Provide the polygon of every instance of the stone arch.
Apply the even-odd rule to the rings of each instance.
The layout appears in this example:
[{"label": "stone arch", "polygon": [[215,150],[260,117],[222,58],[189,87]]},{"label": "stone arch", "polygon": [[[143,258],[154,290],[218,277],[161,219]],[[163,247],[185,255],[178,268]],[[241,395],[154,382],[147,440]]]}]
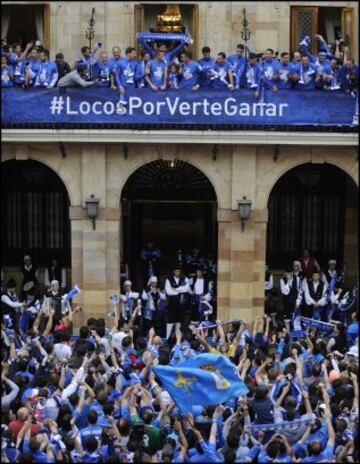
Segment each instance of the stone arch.
[{"label": "stone arch", "polygon": [[[5,227],[4,232],[6,237],[3,244],[6,248],[6,241],[11,250],[5,249],[5,261],[10,262],[10,267],[17,260],[19,255],[28,249],[31,255],[36,255],[38,262],[41,261],[41,265],[47,265],[49,257],[46,250],[52,250],[53,257],[71,263],[71,244],[69,211],[70,199],[66,184],[56,171],[45,163],[31,158],[19,159],[12,157],[3,161],[2,172],[3,195],[5,203],[4,212]],[[22,218],[22,223],[20,227],[18,220],[11,217]],[[17,237],[15,241],[10,237],[14,233]],[[13,216],[7,214],[11,209]]]},{"label": "stone arch", "polygon": [[33,152],[29,157],[19,159],[14,156],[8,156],[4,159],[2,159],[2,163],[11,160],[20,160],[18,161],[27,160],[32,160],[41,164],[52,170],[59,178],[64,185],[66,189],[69,198],[70,206],[82,203],[77,200],[76,197],[79,197],[72,185],[71,177],[69,171],[67,174],[66,162],[62,165],[57,162],[48,156],[46,157],[39,153]]},{"label": "stone arch", "polygon": [[[208,181],[211,185],[216,197],[216,201],[219,202],[220,194],[217,187],[216,183],[206,171],[196,163],[187,159],[183,157],[177,157],[176,160],[186,163],[191,166],[197,169]],[[142,161],[138,162],[135,166],[132,166],[131,170],[127,174],[126,180],[125,181],[120,188],[119,195],[119,200],[121,204],[121,199],[123,194],[124,188],[129,180],[139,169],[156,161],[159,161],[159,158],[151,158],[150,160],[146,160],[146,162]]]},{"label": "stone arch", "polygon": [[[316,252],[321,266],[328,261],[325,259],[334,258],[343,262],[349,262],[351,269],[355,269],[355,263],[358,253],[354,243],[354,238],[357,234],[356,220],[352,221],[352,216],[357,217],[358,204],[356,199],[358,186],[351,169],[343,162],[336,164],[332,162],[317,162],[310,160],[294,163],[278,176],[269,193],[268,200],[266,206],[269,212],[269,218],[267,232],[267,258],[272,269],[281,269],[296,257],[294,253],[299,253],[303,246],[307,246]],[[312,177],[307,177],[306,172],[312,173]]]},{"label": "stone arch", "polygon": [[328,164],[337,167],[351,178],[358,187],[359,185],[357,161],[351,167],[350,163],[343,162],[339,156],[337,160],[325,159],[319,160],[302,158],[301,160],[297,159],[292,160],[290,159],[285,165],[280,168],[276,163],[273,163],[273,169],[269,169],[262,180],[262,187],[257,199],[257,207],[260,209],[267,209],[269,198],[272,191],[276,184],[282,176],[286,175],[287,172],[295,168],[308,163],[315,164]]}]

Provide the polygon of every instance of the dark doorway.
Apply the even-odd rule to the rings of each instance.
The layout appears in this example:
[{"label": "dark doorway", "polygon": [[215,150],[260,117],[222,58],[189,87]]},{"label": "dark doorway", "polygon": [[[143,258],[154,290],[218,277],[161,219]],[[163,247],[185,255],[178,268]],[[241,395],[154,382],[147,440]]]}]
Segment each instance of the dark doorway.
[{"label": "dark doorway", "polygon": [[129,178],[124,187],[122,195],[123,227],[123,259],[128,264],[131,279],[138,288],[142,286],[140,250],[150,237],[160,249],[163,257],[159,265],[159,278],[162,284],[177,257],[177,253],[180,248],[184,256],[189,253],[193,247],[199,247],[201,254],[210,253],[213,257],[217,258],[217,232],[216,213],[217,209],[216,194],[210,182],[204,174],[196,168],[188,163],[178,160],[170,161],[158,160],[147,164],[139,169]]},{"label": "dark doorway", "polygon": [[325,268],[329,258],[335,258],[341,267],[344,257],[344,236],[345,216],[346,174],[337,167],[326,164],[322,165],[307,163],[289,171],[281,177],[275,185],[270,195],[268,204],[269,216],[267,235],[267,262],[271,269],[285,269],[291,264],[292,260],[299,258],[304,247],[310,248],[314,253],[321,267]]},{"label": "dark doorway", "polygon": [[57,174],[42,163],[33,160],[21,161],[12,160],[2,162],[2,266],[21,266],[24,254],[30,254],[37,266],[43,267],[48,265],[51,258],[56,258],[65,267],[70,267],[70,257],[71,253],[70,242],[69,197],[65,186]]}]

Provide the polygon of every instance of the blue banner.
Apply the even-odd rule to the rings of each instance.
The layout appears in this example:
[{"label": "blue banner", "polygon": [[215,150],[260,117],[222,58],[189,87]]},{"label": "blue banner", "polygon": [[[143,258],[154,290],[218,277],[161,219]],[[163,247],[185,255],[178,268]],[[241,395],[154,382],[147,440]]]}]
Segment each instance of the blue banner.
[{"label": "blue banner", "polygon": [[244,430],[249,430],[252,432],[264,431],[262,432],[270,431],[279,432],[288,431],[292,431],[296,430],[302,426],[306,426],[310,423],[312,419],[297,419],[290,421],[284,421],[275,423],[265,424],[254,424],[246,426]]},{"label": "blue banner", "polygon": [[41,89],[2,88],[2,124],[21,124],[25,123],[60,124],[132,124],[221,125],[343,125],[352,126],[355,107],[355,98],[342,92],[282,90],[275,94],[270,90],[266,90],[260,100],[254,98],[253,91],[243,89],[236,91],[214,89],[194,91],[188,89],[159,91],[155,92],[150,89],[128,89],[125,96],[127,102],[125,114],[117,114],[117,106],[119,99],[119,92],[106,88],[90,88],[68,88],[64,91],[57,88],[49,90]]},{"label": "blue banner", "polygon": [[192,412],[192,405],[216,405],[224,402],[230,399],[247,393],[248,389],[239,376],[235,366],[224,355],[210,354],[199,354],[175,367],[165,366],[155,366],[152,368],[182,413]]}]

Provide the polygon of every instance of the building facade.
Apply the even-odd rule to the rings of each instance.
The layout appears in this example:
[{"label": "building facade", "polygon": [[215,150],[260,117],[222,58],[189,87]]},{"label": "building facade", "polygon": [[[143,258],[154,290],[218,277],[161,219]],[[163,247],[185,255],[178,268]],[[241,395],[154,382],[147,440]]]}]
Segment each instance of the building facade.
[{"label": "building facade", "polygon": [[[217,292],[218,316],[222,319],[241,318],[249,322],[264,312],[264,275],[267,262],[278,278],[305,246],[309,246],[320,258],[323,267],[331,257],[346,263],[347,285],[358,285],[358,139],[356,133],[331,132],[235,131],[96,129],[7,129],[2,130],[2,171],[8,182],[3,213],[5,232],[4,247],[6,258],[2,265],[6,276],[19,278],[18,270],[20,254],[31,251],[43,268],[46,264],[39,248],[51,249],[66,266],[69,280],[83,290],[78,299],[85,309],[81,317],[106,316],[111,295],[119,293],[121,262],[133,263],[133,270],[137,265],[136,254],[140,245],[151,235],[174,254],[179,246],[196,244],[217,258],[218,270]],[[95,6],[96,32],[94,40],[103,43],[104,49],[118,43],[122,49],[134,43],[134,32],[151,23],[151,4],[156,12],[160,3],[112,2],[23,2],[25,6],[41,5],[44,12],[43,40],[50,45],[51,55],[61,50],[70,62],[75,61],[79,49],[84,43],[84,34],[91,8]],[[239,41],[243,7],[246,11],[253,34],[249,45],[258,52],[270,45],[281,51],[291,46],[295,17],[294,9],[304,2],[195,2],[189,13],[189,29],[192,33],[198,52],[204,44],[216,50],[220,42],[229,53]],[[353,53],[357,56],[358,7],[356,2],[305,2],[312,15],[325,15],[319,10],[328,5],[338,8],[335,21],[342,21],[352,8]],[[244,197],[252,201],[250,216],[242,229],[237,202]],[[99,200],[99,213],[94,225],[86,213],[86,200],[92,196]],[[24,179],[15,187],[20,172]]]}]

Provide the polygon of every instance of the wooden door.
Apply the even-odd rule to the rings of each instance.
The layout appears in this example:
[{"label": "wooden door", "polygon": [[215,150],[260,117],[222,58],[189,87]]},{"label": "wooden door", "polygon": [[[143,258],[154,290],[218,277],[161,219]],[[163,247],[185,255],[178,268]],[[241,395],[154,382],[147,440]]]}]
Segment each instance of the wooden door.
[{"label": "wooden door", "polygon": [[354,26],[354,12],[353,8],[343,8],[342,11],[342,19],[341,23],[342,27],[342,36],[348,44],[349,50],[349,54],[352,58],[353,56],[353,48]]},{"label": "wooden door", "polygon": [[291,53],[299,49],[299,44],[305,35],[309,35],[311,38],[311,50],[312,54],[317,54],[317,46],[316,42],[313,38],[313,34],[318,33],[318,7],[297,6],[295,7],[291,7]]},{"label": "wooden door", "polygon": [[192,48],[194,56],[195,61],[199,58],[199,5],[195,4],[197,5],[193,5],[192,30],[193,32],[192,37],[194,41]]},{"label": "wooden door", "polygon": [[144,16],[144,6],[141,4],[136,4],[134,7],[134,46],[138,56],[140,52],[139,40],[136,40],[136,34],[139,32],[143,32]]}]

